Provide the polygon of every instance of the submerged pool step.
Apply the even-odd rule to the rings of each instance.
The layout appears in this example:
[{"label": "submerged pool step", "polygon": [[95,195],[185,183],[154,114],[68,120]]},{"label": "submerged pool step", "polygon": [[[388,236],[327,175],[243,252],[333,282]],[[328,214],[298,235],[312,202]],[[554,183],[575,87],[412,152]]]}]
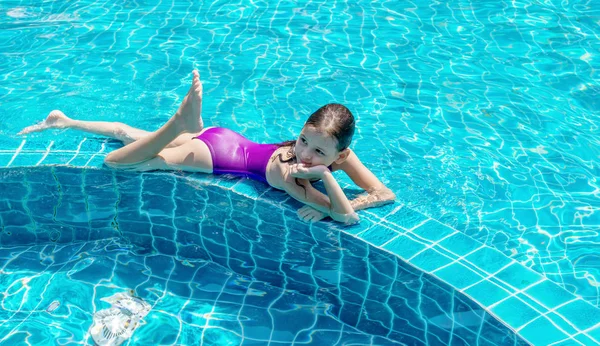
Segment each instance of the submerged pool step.
[{"label": "submerged pool step", "polygon": [[[30,188],[35,193],[20,201],[21,213],[1,214],[5,223],[18,222],[23,226],[15,226],[11,235],[0,239],[4,242],[33,240],[39,243],[51,242],[42,237],[53,218],[62,227],[56,244],[48,247],[69,245],[64,243],[87,241],[91,232],[101,231],[93,237],[117,235],[128,239],[137,255],[148,257],[148,264],[159,258],[201,259],[212,261],[234,272],[283,289],[292,290],[329,306],[328,312],[344,323],[362,332],[412,345],[425,345],[432,342],[444,344],[461,340],[465,344],[495,345],[510,340],[510,344],[523,345],[523,341],[469,299],[438,279],[406,264],[397,256],[377,249],[360,239],[340,231],[330,222],[308,224],[298,220],[291,203],[278,204],[286,194],[254,185],[252,181],[220,177],[209,182],[196,181],[194,176],[180,176],[170,173],[132,173],[107,170],[86,170],[64,167],[34,167],[3,170],[2,184],[9,184],[13,190]],[[90,258],[77,261],[69,271],[74,276],[97,268],[98,262]],[[263,198],[248,198],[239,194],[239,188],[246,195],[263,192],[268,195]],[[28,233],[35,228],[34,238],[21,238],[19,233]],[[68,227],[73,215],[77,218],[77,228]],[[44,253],[44,263],[53,263],[53,256]],[[178,292],[187,290],[176,285],[171,288]],[[202,179],[212,179],[207,175],[201,175]],[[49,211],[49,220],[43,216]],[[102,218],[95,217],[99,210]]]},{"label": "submerged pool step", "polygon": [[[315,227],[326,227],[355,237],[378,249],[397,256],[410,265],[438,278],[469,297],[533,345],[557,345],[573,343],[586,345],[600,343],[600,310],[582,299],[575,296],[542,276],[492,248],[482,244],[459,231],[410,209],[396,204],[373,211],[362,211],[363,223],[353,227],[342,227],[329,223],[316,224]],[[272,189],[265,192],[265,186],[254,181],[235,179],[215,179],[211,176],[189,177],[189,179],[218,186],[239,196],[248,198],[251,203],[259,203],[279,208],[282,195]],[[25,150],[27,142],[12,152],[1,152],[0,157],[11,157],[7,162],[14,166],[20,156],[32,154],[28,161],[46,165],[53,158],[61,158],[58,163],[65,163],[80,156],[83,151],[53,152],[51,146],[29,152]],[[85,165],[101,167],[104,150],[102,145],[82,156],[87,158]]]},{"label": "submerged pool step", "polygon": [[78,167],[87,167],[96,168],[102,166],[104,158],[110,150],[108,150],[111,145],[116,148],[115,142],[112,142],[108,139],[97,140],[97,138],[93,139],[84,138],[74,147],[71,142],[66,148],[62,143],[58,143],[52,141],[41,143],[34,140],[14,140],[14,148],[10,149],[0,149],[0,168],[5,167],[24,167],[46,165],[68,165]]},{"label": "submerged pool step", "polygon": [[[428,217],[403,205],[393,204],[381,208],[361,211],[362,220],[360,224],[352,227],[342,227],[330,223],[329,228],[354,236],[379,249],[395,255],[414,267],[439,279],[466,295],[508,327],[533,345],[600,345],[600,309],[581,298],[577,297],[543,276],[490,247],[449,226]],[[261,192],[254,182],[244,183],[223,181],[219,184],[237,194],[271,204],[273,200],[269,195]]]}]

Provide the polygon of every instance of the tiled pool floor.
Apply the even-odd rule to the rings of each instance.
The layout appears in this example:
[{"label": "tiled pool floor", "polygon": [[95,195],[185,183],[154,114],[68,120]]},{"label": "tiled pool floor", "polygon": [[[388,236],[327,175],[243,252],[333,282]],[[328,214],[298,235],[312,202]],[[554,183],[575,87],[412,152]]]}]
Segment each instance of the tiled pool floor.
[{"label": "tiled pool floor", "polygon": [[[13,345],[21,344],[40,345],[52,339],[61,344],[94,344],[87,332],[92,323],[92,314],[111,305],[100,299],[131,289],[140,297],[152,305],[152,309],[130,339],[130,344],[143,345],[174,344],[201,345],[283,345],[402,345],[383,337],[368,335],[344,324],[328,314],[328,306],[309,297],[236,274],[212,262],[200,261],[182,261],[166,255],[142,256],[134,254],[131,249],[117,238],[67,245],[43,245],[0,248],[0,287],[5,288],[1,294],[0,325],[3,331],[0,344]],[[51,313],[45,311],[54,300],[60,302],[60,306]]]},{"label": "tiled pool floor", "polygon": [[[259,280],[282,288],[292,275],[300,283],[307,278],[299,272],[282,272],[277,260],[288,257],[293,268],[307,259],[293,257],[288,249],[313,251],[310,243],[323,236],[315,258],[308,258],[307,268],[314,270],[311,259],[338,271],[342,262],[347,264],[349,278],[364,288],[374,279],[374,271],[368,278],[359,270],[372,246],[398,261],[414,267],[419,281],[432,275],[464,294],[533,344],[594,344],[600,315],[597,309],[501,253],[478,242],[450,227],[399,204],[361,212],[362,223],[353,227],[341,227],[329,221],[308,225],[296,220],[293,203],[278,203],[283,197],[281,192],[266,190],[252,181],[205,175],[181,176],[170,173],[152,173],[138,174],[91,169],[84,170],[66,167],[11,168],[3,171],[1,187],[13,194],[4,196],[2,204],[15,210],[0,214],[0,220],[6,227],[0,238],[0,242],[5,246],[50,242],[67,243],[121,236],[128,238],[133,244],[148,245],[151,250],[145,254],[179,255],[185,258],[209,258],[235,272],[256,278],[257,272],[267,275]],[[380,321],[390,329],[395,325],[385,318],[370,314],[368,319]],[[233,227],[230,231],[210,224],[210,220],[220,220]],[[295,243],[284,235],[293,233],[306,241]],[[68,225],[78,225],[89,232],[70,231]],[[400,264],[389,260],[385,270],[393,270]],[[390,308],[401,315],[407,310],[394,305]],[[335,262],[327,253],[336,252]],[[435,321],[435,315],[428,315],[429,322]],[[340,280],[332,288],[345,285]],[[409,319],[422,317],[419,312]],[[341,321],[353,320],[345,315]],[[397,268],[392,277],[399,276]]]}]

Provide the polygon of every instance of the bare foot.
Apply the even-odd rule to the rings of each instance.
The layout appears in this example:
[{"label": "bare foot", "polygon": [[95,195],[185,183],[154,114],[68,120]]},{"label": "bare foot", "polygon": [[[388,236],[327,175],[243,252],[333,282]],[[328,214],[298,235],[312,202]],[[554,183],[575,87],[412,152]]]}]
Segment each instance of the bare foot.
[{"label": "bare foot", "polygon": [[193,80],[192,85],[174,117],[180,132],[195,133],[200,132],[203,127],[203,123],[201,115],[202,101],[202,83],[200,82],[198,70],[193,70]]},{"label": "bare foot", "polygon": [[27,127],[20,131],[17,135],[24,135],[29,133],[38,132],[48,129],[60,129],[64,128],[68,126],[71,119],[67,117],[64,113],[58,110],[52,110],[44,121],[38,124]]}]

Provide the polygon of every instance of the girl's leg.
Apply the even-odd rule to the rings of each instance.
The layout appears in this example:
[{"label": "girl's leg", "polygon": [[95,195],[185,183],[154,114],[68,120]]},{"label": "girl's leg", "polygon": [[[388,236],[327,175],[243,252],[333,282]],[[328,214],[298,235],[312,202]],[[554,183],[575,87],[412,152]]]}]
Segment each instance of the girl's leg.
[{"label": "girl's leg", "polygon": [[68,117],[62,112],[58,110],[53,110],[42,123],[26,127],[17,134],[24,135],[30,133],[43,131],[49,129],[63,129],[65,128],[78,130],[113,138],[122,141],[125,145],[150,134],[151,132],[135,128],[120,122],[86,121],[75,120]]},{"label": "girl's leg", "polygon": [[[201,131],[202,127],[201,111],[202,99],[202,86],[200,81],[198,72],[194,70],[192,85],[187,95],[184,99],[178,110],[173,117],[157,131],[139,139],[127,145],[108,154],[104,162],[111,167],[123,165],[127,166],[137,165],[143,162],[154,158],[174,140],[182,133],[197,133]],[[183,145],[182,148],[176,147],[182,150],[192,149],[189,145]],[[186,154],[193,156],[195,152],[190,152]]]},{"label": "girl's leg", "polygon": [[166,148],[160,151],[157,156],[145,161],[133,164],[115,164],[108,161],[105,162],[108,166],[116,169],[120,169],[138,171],[165,170],[178,170],[192,172],[213,173],[212,157],[209,149],[203,141],[186,139],[183,145],[171,148]]}]

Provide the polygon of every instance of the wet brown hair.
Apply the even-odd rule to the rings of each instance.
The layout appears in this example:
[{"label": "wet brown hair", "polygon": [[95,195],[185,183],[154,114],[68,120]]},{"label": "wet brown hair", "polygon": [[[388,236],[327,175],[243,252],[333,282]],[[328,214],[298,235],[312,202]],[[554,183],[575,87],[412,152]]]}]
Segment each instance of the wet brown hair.
[{"label": "wet brown hair", "polygon": [[[323,106],[309,116],[303,127],[311,126],[318,131],[329,135],[337,140],[337,145],[336,147],[339,152],[348,148],[352,140],[355,130],[355,118],[348,108],[340,104],[332,103]],[[280,147],[284,147],[291,146],[288,153],[289,159],[283,161],[281,153],[276,156],[281,162],[296,162],[294,151],[296,140],[290,140],[276,144]],[[296,178],[296,184],[303,187],[298,181]]]},{"label": "wet brown hair", "polygon": [[[341,151],[349,147],[355,131],[355,120],[353,115],[348,108],[340,104],[330,103],[320,108],[309,116],[303,127],[311,126],[319,132],[323,132],[331,136],[337,140],[337,150]],[[295,139],[276,144],[280,146],[280,147],[291,146],[292,154],[296,141]]]}]

